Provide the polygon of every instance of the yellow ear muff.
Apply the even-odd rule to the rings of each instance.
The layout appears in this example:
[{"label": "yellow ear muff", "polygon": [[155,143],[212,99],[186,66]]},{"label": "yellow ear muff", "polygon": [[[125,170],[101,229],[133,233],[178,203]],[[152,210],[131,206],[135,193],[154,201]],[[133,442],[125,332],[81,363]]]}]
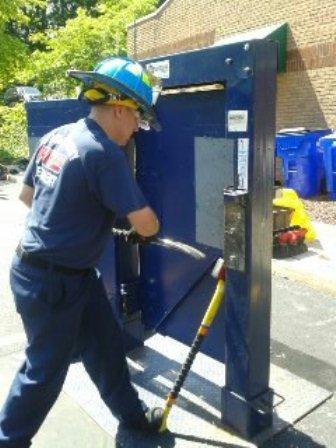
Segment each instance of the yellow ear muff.
[{"label": "yellow ear muff", "polygon": [[101,91],[103,90],[98,90],[94,88],[92,88],[83,92],[83,95],[88,101],[95,102],[102,100],[107,97],[107,92]]},{"label": "yellow ear muff", "polygon": [[107,105],[121,105],[127,107],[135,109],[139,109],[139,105],[132,99],[120,94],[117,90],[108,87],[97,83],[91,88],[89,88],[83,92],[83,96],[90,102],[95,103],[99,103]]}]

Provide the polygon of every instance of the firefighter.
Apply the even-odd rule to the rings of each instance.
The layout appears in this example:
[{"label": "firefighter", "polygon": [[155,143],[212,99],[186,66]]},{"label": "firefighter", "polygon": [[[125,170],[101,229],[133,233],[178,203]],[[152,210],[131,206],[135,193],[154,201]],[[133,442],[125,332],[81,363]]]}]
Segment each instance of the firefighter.
[{"label": "firefighter", "polygon": [[81,96],[92,104],[89,116],[76,122],[59,127],[43,137],[25,173],[20,199],[30,208],[22,238],[17,248],[10,271],[10,280],[17,310],[22,319],[27,338],[26,358],[16,375],[0,415],[0,447],[27,448],[59,395],[75,350],[108,408],[124,424],[139,430],[157,432],[162,422],[162,408],[148,409],[131,384],[123,346],[121,329],[110,305],[99,273],[95,267],[102,253],[116,218],[127,217],[133,229],[130,236],[133,241],[145,241],[158,232],[159,226],[157,216],[147,203],[133,176],[124,147],[139,127],[158,127],[153,106],[161,90],[140,64],[129,59],[114,57],[103,60],[92,72],[70,70],[68,74],[84,82]]}]

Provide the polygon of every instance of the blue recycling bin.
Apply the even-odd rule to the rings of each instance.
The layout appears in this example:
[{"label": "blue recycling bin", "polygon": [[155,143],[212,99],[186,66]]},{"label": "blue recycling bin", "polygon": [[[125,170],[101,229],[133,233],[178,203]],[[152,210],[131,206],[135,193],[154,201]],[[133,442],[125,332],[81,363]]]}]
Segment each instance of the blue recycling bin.
[{"label": "blue recycling bin", "polygon": [[276,137],[276,155],[281,158],[283,162],[284,182],[286,187],[294,189],[300,197],[307,198],[318,195],[321,191],[322,184],[324,177],[324,171],[323,156],[322,152],[318,150],[317,143],[320,138],[330,133],[331,129],[325,130],[317,130],[313,131],[303,130],[297,131],[279,132]]},{"label": "blue recycling bin", "polygon": [[318,142],[318,147],[323,156],[324,167],[326,175],[326,188],[328,192],[330,199],[336,200],[336,132],[333,133],[320,138]]}]

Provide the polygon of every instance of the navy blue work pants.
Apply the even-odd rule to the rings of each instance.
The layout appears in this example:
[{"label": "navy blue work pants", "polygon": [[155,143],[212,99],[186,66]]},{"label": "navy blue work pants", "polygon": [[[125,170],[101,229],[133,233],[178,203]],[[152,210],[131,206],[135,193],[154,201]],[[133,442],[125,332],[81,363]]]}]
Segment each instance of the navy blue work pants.
[{"label": "navy blue work pants", "polygon": [[26,358],[13,381],[8,397],[0,414],[0,448],[27,448],[61,391],[69,367],[75,351],[79,355],[89,375],[97,387],[104,402],[115,416],[121,421],[130,421],[143,415],[144,407],[130,381],[123,345],[121,329],[109,302],[100,276],[94,269],[79,275],[70,275],[56,272],[51,269],[40,269],[26,264],[15,256],[12,265],[10,275],[11,285],[17,309],[21,316],[27,337]]}]

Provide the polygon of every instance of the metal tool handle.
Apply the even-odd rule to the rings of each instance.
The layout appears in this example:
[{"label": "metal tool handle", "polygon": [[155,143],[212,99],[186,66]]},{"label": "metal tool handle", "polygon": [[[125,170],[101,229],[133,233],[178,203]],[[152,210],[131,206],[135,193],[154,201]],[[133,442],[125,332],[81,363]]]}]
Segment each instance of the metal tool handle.
[{"label": "metal tool handle", "polygon": [[122,237],[126,237],[127,236],[129,231],[125,229],[112,228],[111,230],[113,235],[116,236]]},{"label": "metal tool handle", "polygon": [[[151,244],[158,245],[181,252],[190,256],[196,259],[200,259],[205,258],[205,254],[201,251],[185,243],[174,241],[170,239],[166,238],[159,238],[154,236],[150,237],[150,241],[145,244]],[[128,231],[124,229],[120,229],[112,228],[112,234],[116,236],[123,237],[125,238],[128,234]]]}]

